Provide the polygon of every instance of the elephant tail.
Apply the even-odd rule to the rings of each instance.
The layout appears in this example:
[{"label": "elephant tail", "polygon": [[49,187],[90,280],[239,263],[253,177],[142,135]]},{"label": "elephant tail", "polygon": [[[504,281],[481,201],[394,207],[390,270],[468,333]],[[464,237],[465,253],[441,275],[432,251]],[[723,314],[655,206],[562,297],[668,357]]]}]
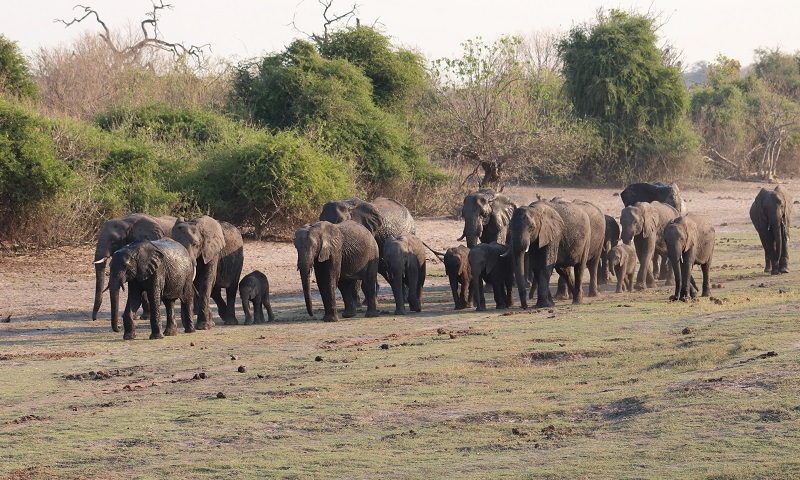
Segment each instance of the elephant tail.
[{"label": "elephant tail", "polygon": [[443,259],[446,253],[438,251],[435,250],[426,243],[423,240],[423,245],[429,250],[437,257],[441,259]]}]

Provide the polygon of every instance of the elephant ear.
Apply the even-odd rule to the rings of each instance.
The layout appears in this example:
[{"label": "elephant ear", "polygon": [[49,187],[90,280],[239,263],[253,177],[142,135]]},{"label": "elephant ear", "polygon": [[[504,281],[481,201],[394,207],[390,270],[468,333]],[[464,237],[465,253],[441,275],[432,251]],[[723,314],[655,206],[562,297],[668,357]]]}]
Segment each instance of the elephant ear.
[{"label": "elephant ear", "polygon": [[657,227],[656,223],[656,214],[657,214],[651,206],[642,209],[643,223],[643,231],[642,233],[644,238],[648,238],[652,236],[655,236]]},{"label": "elephant ear", "polygon": [[320,237],[321,242],[319,252],[316,259],[320,262],[324,262],[330,260],[339,247],[339,241],[337,241],[335,236],[337,227],[332,225],[328,225],[328,228],[323,228]]},{"label": "elephant ear", "polygon": [[151,254],[148,257],[143,259],[143,265],[141,265],[137,274],[137,280],[142,281],[150,279],[161,267],[164,260],[164,253],[151,243],[150,244],[152,248]]},{"label": "elephant ear", "polygon": [[383,218],[380,212],[376,209],[374,205],[370,203],[364,202],[355,207],[351,212],[351,218],[365,227],[373,234],[383,225]]},{"label": "elephant ear", "polygon": [[220,224],[215,220],[210,220],[212,222],[204,225],[198,225],[202,230],[202,238],[201,253],[205,264],[207,264],[213,259],[218,258],[225,247],[225,242],[224,233]]},{"label": "elephant ear", "polygon": [[559,214],[552,208],[545,209],[539,219],[540,225],[538,240],[539,248],[542,248],[552,243],[560,241],[564,226],[563,220]]}]

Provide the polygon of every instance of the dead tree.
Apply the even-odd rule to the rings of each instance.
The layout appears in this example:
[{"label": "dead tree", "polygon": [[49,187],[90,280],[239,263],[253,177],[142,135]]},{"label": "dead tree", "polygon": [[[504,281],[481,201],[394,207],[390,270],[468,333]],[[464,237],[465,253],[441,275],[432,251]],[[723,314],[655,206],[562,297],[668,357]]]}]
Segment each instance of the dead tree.
[{"label": "dead tree", "polygon": [[360,21],[356,17],[358,9],[358,3],[353,3],[351,8],[347,11],[342,13],[335,13],[331,10],[333,6],[334,0],[318,0],[318,2],[323,8],[322,16],[323,20],[322,27],[323,31],[322,35],[314,33],[308,33],[300,29],[296,22],[296,11],[293,17],[290,25],[297,31],[305,35],[316,44],[323,45],[328,42],[330,30],[335,25],[340,22],[348,23],[351,19],[355,18],[358,25],[360,25]]},{"label": "dead tree", "polygon": [[72,10],[82,10],[82,15],[76,16],[71,20],[55,19],[54,23],[63,23],[66,29],[74,24],[80,23],[92,16],[103,30],[97,34],[122,61],[138,61],[143,52],[152,49],[170,52],[176,57],[192,58],[199,66],[204,62],[206,49],[210,50],[210,44],[185,46],[183,43],[166,41],[161,36],[159,25],[159,15],[162,10],[174,8],[171,4],[166,4],[160,0],[158,4],[152,3],[152,10],[146,13],[145,18],[140,23],[142,37],[133,44],[125,46],[116,43],[106,23],[102,20],[98,11],[90,6],[76,5]]}]

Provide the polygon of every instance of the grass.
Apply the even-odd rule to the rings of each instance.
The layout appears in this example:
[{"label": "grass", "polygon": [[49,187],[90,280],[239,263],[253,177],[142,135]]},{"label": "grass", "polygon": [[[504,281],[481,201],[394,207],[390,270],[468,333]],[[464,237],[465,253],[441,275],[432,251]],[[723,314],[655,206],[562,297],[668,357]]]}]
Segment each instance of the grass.
[{"label": "grass", "polygon": [[[453,312],[444,286],[427,291],[423,314],[400,317],[358,318],[331,324],[309,320],[296,297],[275,299],[278,324],[220,328],[148,342],[146,324],[140,321],[138,341],[125,342],[104,323],[87,325],[81,317],[42,322],[44,327],[58,326],[57,333],[31,330],[24,336],[0,334],[0,475],[15,478],[154,478],[670,478],[797,478],[800,474],[799,290],[800,264],[792,261],[793,273],[773,278],[761,272],[762,255],[754,234],[719,234],[712,281],[724,287],[695,303],[667,302],[670,286],[635,294],[606,294],[577,307],[561,303],[553,310],[496,312]],[[198,372],[207,372],[208,379],[192,379]],[[433,265],[432,276],[440,275],[441,265]]]}]

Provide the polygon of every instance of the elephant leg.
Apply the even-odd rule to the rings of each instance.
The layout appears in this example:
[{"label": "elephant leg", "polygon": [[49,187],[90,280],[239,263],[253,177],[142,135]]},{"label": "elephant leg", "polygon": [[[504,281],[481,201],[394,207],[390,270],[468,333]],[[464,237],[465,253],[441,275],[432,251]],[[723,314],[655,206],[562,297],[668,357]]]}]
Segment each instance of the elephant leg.
[{"label": "elephant leg", "polygon": [[583,272],[586,268],[586,264],[579,264],[574,267],[574,274],[573,297],[573,304],[578,304],[582,303],[582,299],[583,295],[582,290],[582,280]]},{"label": "elephant leg", "polygon": [[[263,294],[258,294],[252,301],[254,313],[253,318],[254,316],[253,323],[258,324],[263,324],[265,323],[263,303]],[[357,298],[355,300],[357,303]]]},{"label": "elephant leg", "polygon": [[622,266],[616,266],[615,269],[615,275],[617,278],[616,293],[622,293],[625,289],[625,284],[627,280],[627,275],[622,275]]},{"label": "elephant leg", "polygon": [[475,297],[476,311],[485,311],[486,309],[485,301],[484,282],[481,274],[473,272],[473,290]]},{"label": "elephant leg", "polygon": [[378,262],[374,261],[368,265],[364,281],[366,284],[365,291],[365,295],[367,303],[367,310],[364,317],[378,317],[380,314],[377,308],[377,290],[378,286],[377,284]]},{"label": "elephant leg", "polygon": [[357,299],[356,280],[341,280],[338,284],[338,288],[341,294],[344,305],[344,310],[342,314],[342,318],[353,318],[356,314],[356,309],[358,301]]},{"label": "elephant leg", "polygon": [[127,302],[123,314],[123,326],[124,334],[123,338],[126,340],[133,340],[135,337],[135,326],[131,308],[130,306],[133,301],[137,301],[141,303],[142,292],[137,288],[133,287],[129,285],[128,299],[132,301]]},{"label": "elephant leg", "polygon": [[654,277],[658,278],[660,274],[660,267],[658,255],[654,253],[652,257],[652,267],[651,271]]},{"label": "elephant leg", "polygon": [[262,301],[263,305],[267,312],[267,321],[271,322],[275,322],[275,317],[272,308],[268,290],[264,293]]},{"label": "elephant leg", "polygon": [[500,275],[497,274],[497,269],[492,274],[489,281],[493,286],[493,295],[496,309],[504,309],[508,308],[506,304],[505,286]]},{"label": "elephant leg", "polygon": [[191,333],[195,331],[193,323],[194,317],[194,308],[195,300],[194,289],[192,286],[184,295],[181,299],[181,318],[185,333]]},{"label": "elephant leg", "polygon": [[598,285],[606,285],[608,282],[608,269],[607,254],[607,250],[604,248],[600,256],[600,263],[598,273]]},{"label": "elephant leg", "polygon": [[321,264],[314,267],[315,276],[324,308],[324,312],[323,321],[328,322],[333,322],[338,321],[338,314],[336,308],[336,294],[335,289],[337,284],[336,279],[339,273],[330,271],[330,266],[324,269],[320,268]]},{"label": "elephant leg", "polygon": [[559,277],[558,280],[556,294],[555,298],[559,300],[565,300],[570,298],[570,287],[569,283],[567,270],[560,268],[556,268]]},{"label": "elephant leg", "polygon": [[669,280],[670,276],[669,266],[666,255],[659,254],[660,260],[660,267],[659,269],[658,280]]},{"label": "elephant leg", "polygon": [[600,260],[600,256],[594,258],[588,263],[589,277],[589,297],[595,297],[599,296],[598,281],[599,270]]},{"label": "elephant leg", "polygon": [[251,304],[254,302],[250,299],[242,296],[242,309],[245,317],[244,324],[246,325],[250,325],[254,323],[254,316],[251,310]]},{"label": "elephant leg", "polygon": [[151,287],[147,291],[147,296],[150,303],[150,316],[151,332],[150,339],[159,339],[163,338],[161,331],[160,307],[161,303],[160,293]]},{"label": "elephant leg", "polygon": [[[217,261],[213,260],[202,266],[202,272],[198,271],[197,274],[196,283],[198,294],[197,316],[198,318],[196,328],[199,330],[204,330],[212,328],[215,324],[212,317],[210,307],[210,299],[217,273],[218,266]],[[202,264],[202,262],[197,263]]]},{"label": "elephant leg", "polygon": [[462,297],[464,292],[466,289],[466,307],[473,307],[475,303],[473,288],[470,276],[464,275],[462,278]]},{"label": "elephant leg", "polygon": [[702,291],[701,296],[706,297],[710,296],[710,263],[706,263],[701,265],[701,269],[703,277],[702,284]]},{"label": "elephant leg", "polygon": [[409,293],[408,304],[409,302],[409,309],[415,312],[421,312],[421,293],[425,278],[425,267],[424,265],[420,267],[412,257],[407,269],[407,278]]},{"label": "elephant leg", "polygon": [[396,306],[394,314],[397,315],[405,315],[405,291],[403,279],[404,274],[402,265],[397,264],[391,266],[390,269],[391,273],[389,282],[392,290]]},{"label": "elephant leg", "polygon": [[166,299],[162,302],[164,302],[166,313],[166,325],[162,335],[166,336],[173,336],[177,334],[177,327],[174,315],[174,299]]},{"label": "elephant leg", "polygon": [[226,302],[227,306],[224,319],[226,325],[237,325],[238,323],[235,312],[236,308],[236,299],[238,291],[238,278],[233,281],[225,288],[226,292]]},{"label": "elephant leg", "polygon": [[778,262],[779,273],[783,274],[789,272],[788,267],[789,256],[788,251],[788,233],[786,230],[787,225],[782,222],[780,235],[782,248],[781,249]]},{"label": "elephant leg", "polygon": [[636,242],[636,250],[639,261],[640,267],[635,289],[641,290],[655,285],[652,270],[652,265],[654,250],[654,242],[647,238]]},{"label": "elephant leg", "polygon": [[229,325],[232,324],[228,321],[227,312],[229,306],[223,297],[221,291],[223,287],[214,286],[211,291],[211,297],[214,301],[217,306],[218,314],[219,318],[222,319],[225,325]]},{"label": "elephant leg", "polygon": [[545,308],[555,306],[549,290],[549,280],[552,274],[553,267],[547,266],[543,268],[535,269],[535,271],[537,282],[537,299],[536,308]]},{"label": "elephant leg", "polygon": [[454,303],[454,309],[457,310],[463,309],[465,301],[464,298],[464,286],[459,284],[459,277],[455,274],[451,274],[449,277],[449,282]]},{"label": "elephant leg", "polygon": [[765,265],[764,272],[767,273],[771,272],[772,268],[772,252],[774,243],[771,236],[769,229],[757,230],[764,252],[765,260]]},{"label": "elephant leg", "polygon": [[680,300],[685,301],[689,295],[690,285],[691,268],[692,264],[688,262],[690,261],[690,255],[688,252],[683,254],[681,266],[681,281]]}]

